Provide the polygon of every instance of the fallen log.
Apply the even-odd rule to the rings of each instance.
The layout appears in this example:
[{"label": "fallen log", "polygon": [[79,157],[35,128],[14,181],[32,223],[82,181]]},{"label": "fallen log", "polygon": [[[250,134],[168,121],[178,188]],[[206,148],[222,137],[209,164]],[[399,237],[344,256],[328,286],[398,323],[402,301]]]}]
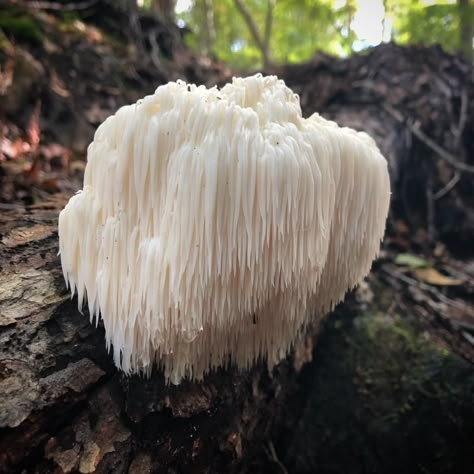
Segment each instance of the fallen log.
[{"label": "fallen log", "polygon": [[261,365],[248,373],[219,370],[200,384],[185,382],[178,386],[167,386],[159,373],[148,380],[138,376],[127,378],[118,373],[105,349],[103,329],[90,326],[87,315],[79,314],[76,301],[70,299],[64,284],[58,256],[57,215],[63,201],[59,200],[29,209],[5,212],[0,221],[1,242],[0,266],[0,471],[65,472],[147,472],[151,469],[172,467],[183,472],[211,469],[216,472],[234,470],[254,457],[275,420],[281,415],[286,397],[294,388],[296,372],[289,363],[284,363],[270,376]]},{"label": "fallen log", "polygon": [[[0,472],[82,472],[142,473],[147,472],[314,472],[315,468],[324,472],[361,472],[409,472],[413,461],[431,472],[457,472],[471,457],[474,375],[471,364],[461,358],[470,359],[474,351],[469,341],[459,342],[470,320],[467,300],[464,313],[464,326],[449,329],[450,340],[431,330],[433,320],[421,326],[418,319],[434,300],[428,295],[423,301],[419,288],[412,294],[402,280],[410,278],[405,270],[391,271],[392,256],[384,256],[367,282],[332,314],[319,337],[315,336],[270,373],[261,365],[242,373],[231,368],[217,370],[200,383],[185,382],[178,386],[167,386],[158,371],[149,379],[122,376],[114,367],[104,345],[104,331],[89,324],[88,316],[78,313],[76,299],[71,300],[65,288],[58,256],[57,215],[65,201],[64,197],[26,209],[13,209],[0,215]],[[460,319],[459,304],[445,309],[443,316]],[[465,288],[464,299],[472,293],[472,280]],[[380,277],[388,267],[392,280]]]}]

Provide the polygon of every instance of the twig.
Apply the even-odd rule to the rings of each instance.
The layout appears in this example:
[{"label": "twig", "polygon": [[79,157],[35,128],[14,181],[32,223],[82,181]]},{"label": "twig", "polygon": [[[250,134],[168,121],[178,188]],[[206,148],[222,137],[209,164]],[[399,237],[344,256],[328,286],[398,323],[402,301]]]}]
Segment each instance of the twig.
[{"label": "twig", "polygon": [[438,154],[439,156],[458,170],[470,173],[474,173],[474,166],[469,165],[465,163],[459,161],[450,153],[445,150],[425,134],[421,130],[417,122],[411,124],[408,122],[406,123],[414,135],[422,141],[430,148]]},{"label": "twig", "polygon": [[138,15],[138,10],[137,12],[138,7],[136,1],[130,2],[129,16],[129,20],[130,28],[138,49],[139,55],[143,57],[145,54],[145,49],[143,41],[143,34]]},{"label": "twig", "polygon": [[5,95],[7,91],[11,85],[13,81],[14,70],[15,66],[15,61],[16,51],[14,45],[14,41],[6,39],[6,49],[7,57],[3,73],[0,66],[0,95]]},{"label": "twig", "polygon": [[283,464],[279,459],[272,441],[271,440],[268,442],[268,446],[271,458],[274,463],[280,468],[282,473],[284,474],[288,474],[288,472],[286,468]]},{"label": "twig", "polygon": [[467,117],[468,101],[468,96],[467,89],[463,89],[461,96],[461,103],[460,114],[459,118],[458,125],[454,133],[455,135],[455,143],[456,149],[459,145],[465,125]]},{"label": "twig", "polygon": [[466,331],[462,331],[461,333],[466,340],[471,344],[474,346],[474,337],[467,332]]},{"label": "twig", "polygon": [[162,67],[161,62],[159,57],[160,53],[160,49],[155,35],[155,31],[154,30],[150,30],[148,34],[148,39],[151,47],[150,56],[151,61],[158,71],[162,71]]},{"label": "twig", "polygon": [[449,298],[435,288],[417,280],[406,275],[401,272],[393,265],[383,265],[382,270],[386,273],[406,283],[411,286],[418,287],[428,292],[437,297],[439,301],[448,305],[454,307],[463,311],[466,309],[466,304],[462,304],[455,300]]},{"label": "twig", "polygon": [[0,203],[0,209],[5,210],[25,209],[25,205],[4,203]]},{"label": "twig", "polygon": [[[236,7],[242,16],[246,24],[257,47],[261,52],[264,65],[264,68],[271,66],[272,62],[270,58],[270,53],[265,43],[265,39],[262,37],[256,24],[246,4],[241,0],[234,0]],[[272,6],[270,4],[269,8]]]},{"label": "twig", "polygon": [[421,130],[418,122],[412,122],[409,120],[405,120],[402,114],[398,111],[394,109],[389,105],[385,104],[384,109],[399,122],[405,123],[413,134],[414,135],[437,154],[441,158],[460,171],[471,173],[474,173],[474,166],[458,161],[455,156],[444,149],[435,142],[423,132]]},{"label": "twig", "polygon": [[453,177],[444,187],[439,190],[432,196],[435,201],[440,199],[450,192],[456,185],[459,182],[461,174],[457,171],[456,171]]}]

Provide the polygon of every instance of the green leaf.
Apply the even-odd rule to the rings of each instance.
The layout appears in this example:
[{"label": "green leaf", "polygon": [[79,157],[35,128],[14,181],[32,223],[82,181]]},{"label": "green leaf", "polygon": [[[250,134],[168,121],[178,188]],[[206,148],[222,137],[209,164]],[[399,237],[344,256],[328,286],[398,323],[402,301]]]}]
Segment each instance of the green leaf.
[{"label": "green leaf", "polygon": [[395,260],[395,264],[402,266],[407,266],[413,269],[420,268],[426,268],[430,266],[429,262],[421,258],[408,253],[398,254]]}]

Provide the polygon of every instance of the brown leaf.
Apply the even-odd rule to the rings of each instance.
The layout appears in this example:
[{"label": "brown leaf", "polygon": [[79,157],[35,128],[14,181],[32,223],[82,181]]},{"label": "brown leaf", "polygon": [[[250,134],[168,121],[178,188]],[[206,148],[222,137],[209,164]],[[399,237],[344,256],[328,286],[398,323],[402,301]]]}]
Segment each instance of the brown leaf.
[{"label": "brown leaf", "polygon": [[51,73],[50,80],[50,84],[51,90],[61,97],[66,98],[70,96],[70,93],[64,84],[64,83],[55,71],[53,70]]},{"label": "brown leaf", "polygon": [[463,280],[450,277],[439,273],[436,269],[432,268],[417,268],[414,272],[417,278],[421,281],[428,283],[432,285],[441,286],[455,286],[463,284]]},{"label": "brown leaf", "polygon": [[61,190],[57,179],[53,178],[49,178],[44,180],[41,182],[41,188],[46,191],[52,193],[60,192]]},{"label": "brown leaf", "polygon": [[41,109],[41,102],[42,101],[38,100],[35,106],[35,108],[31,116],[30,121],[27,132],[28,140],[30,144],[33,151],[36,151],[40,141],[40,130],[39,121]]}]

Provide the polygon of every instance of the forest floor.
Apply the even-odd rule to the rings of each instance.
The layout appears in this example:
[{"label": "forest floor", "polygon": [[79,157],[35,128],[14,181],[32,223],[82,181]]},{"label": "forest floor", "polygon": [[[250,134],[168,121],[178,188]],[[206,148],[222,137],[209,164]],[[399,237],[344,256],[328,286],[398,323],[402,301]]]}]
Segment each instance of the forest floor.
[{"label": "forest floor", "polygon": [[[276,422],[256,464],[277,472],[463,472],[474,450],[474,171],[474,82],[472,65],[437,48],[403,48],[385,45],[344,60],[318,55],[308,64],[279,67],[267,72],[279,74],[300,97],[305,116],[316,111],[342,124],[370,132],[389,161],[393,196],[386,237],[380,257],[367,280],[326,320],[313,351],[314,363],[303,366],[298,383],[302,388],[289,398],[287,410]],[[139,28],[132,28],[119,11],[106,16],[92,12],[65,12],[25,9],[16,2],[7,2],[0,9],[0,240],[4,250],[18,244],[21,235],[12,233],[12,222],[47,203],[58,210],[82,183],[87,148],[98,125],[121,106],[153,92],[161,84],[179,78],[208,85],[225,83],[233,75],[228,68],[188,51],[181,43],[181,32],[143,14],[138,19]],[[0,328],[11,328],[13,318],[0,311]]]}]

